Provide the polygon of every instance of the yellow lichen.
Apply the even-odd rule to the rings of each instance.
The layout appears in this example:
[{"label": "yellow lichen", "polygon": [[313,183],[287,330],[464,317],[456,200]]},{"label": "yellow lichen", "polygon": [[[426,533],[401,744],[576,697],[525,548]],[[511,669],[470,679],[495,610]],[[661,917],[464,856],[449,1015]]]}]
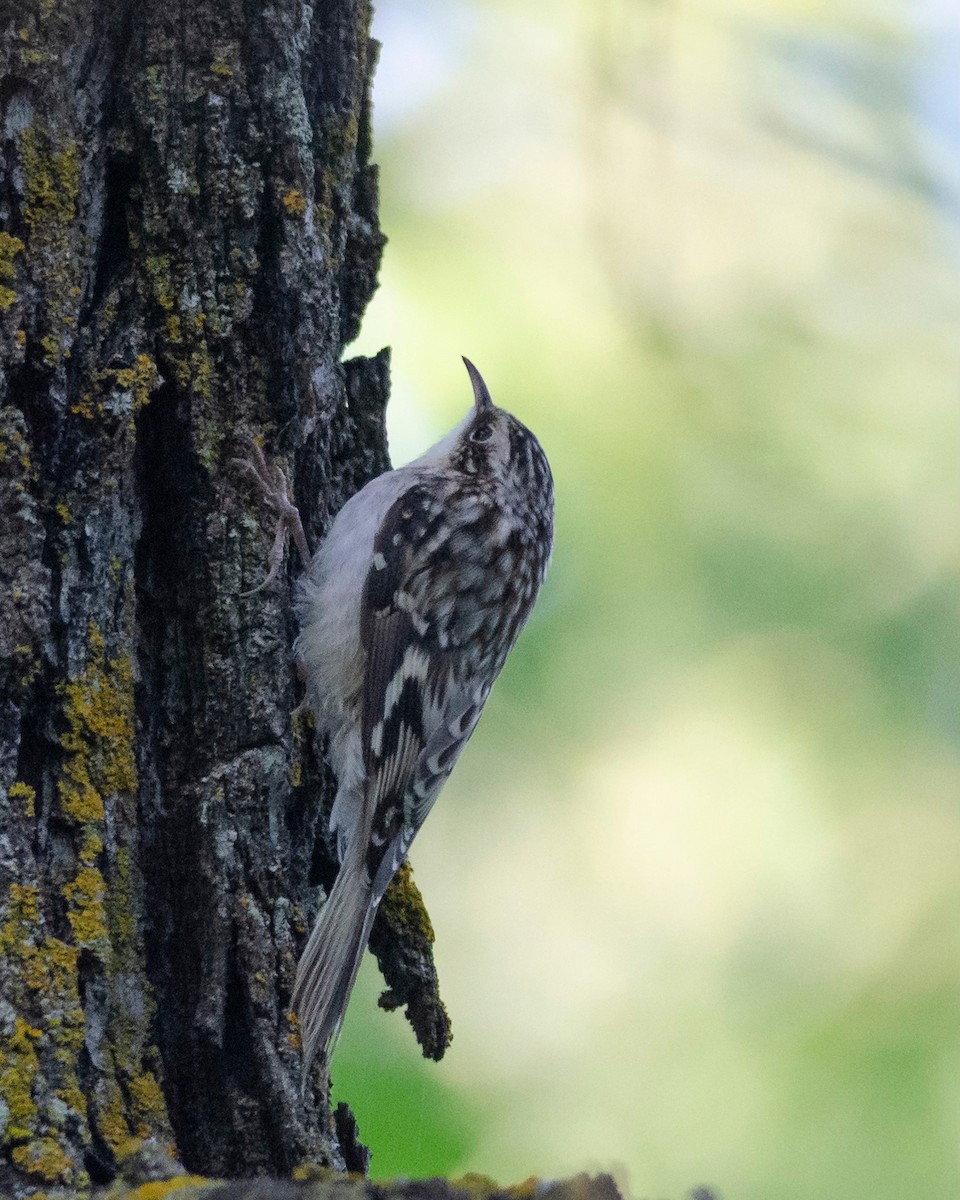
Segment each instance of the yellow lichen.
[{"label": "yellow lichen", "polygon": [[174,296],[171,275],[171,264],[169,255],[156,255],[147,257],[144,264],[150,281],[153,295],[160,307],[168,311],[174,309]]},{"label": "yellow lichen", "polygon": [[134,915],[134,888],[132,876],[133,865],[129,851],[122,846],[116,849],[116,867],[114,880],[107,903],[108,925],[116,963],[128,969],[135,969],[137,960],[136,951],[136,927]]},{"label": "yellow lichen", "polygon": [[102,821],[105,814],[102,796],[90,782],[85,761],[77,759],[66,764],[64,777],[58,783],[58,793],[64,813],[79,823]]},{"label": "yellow lichen", "polygon": [[304,749],[311,743],[315,730],[315,722],[311,709],[303,702],[292,712],[292,720],[294,747],[289,773],[291,787],[299,787],[302,781]]},{"label": "yellow lichen", "polygon": [[541,1180],[535,1176],[529,1176],[528,1178],[506,1189],[508,1195],[514,1198],[514,1200],[531,1200],[541,1188]]},{"label": "yellow lichen", "polygon": [[104,373],[113,376],[118,387],[133,394],[134,410],[138,411],[148,403],[151,395],[159,380],[159,374],[154,360],[147,354],[141,353],[137,355],[134,367],[114,370]]},{"label": "yellow lichen", "polygon": [[97,1123],[100,1134],[112,1149],[129,1142],[132,1134],[124,1113],[123,1099],[115,1078],[105,1081],[110,1090],[110,1100],[101,1106]]},{"label": "yellow lichen", "polygon": [[0,951],[5,959],[19,960],[20,979],[33,991],[42,991],[46,982],[45,964],[36,947],[39,916],[38,888],[14,883],[8,889],[6,919],[0,930]]},{"label": "yellow lichen", "polygon": [[294,1181],[300,1183],[308,1183],[321,1182],[327,1180],[341,1181],[346,1177],[331,1168],[312,1161],[306,1161],[294,1167],[291,1176]]},{"label": "yellow lichen", "polygon": [[72,141],[58,147],[49,133],[30,125],[19,134],[19,153],[24,183],[23,215],[27,227],[31,258],[37,265],[44,285],[43,292],[46,298],[45,317],[48,332],[39,339],[49,365],[69,355],[69,347],[64,341],[64,331],[75,319],[80,296],[73,291],[78,285],[79,259],[72,246],[71,229],[76,219],[80,180],[80,160],[76,145]]},{"label": "yellow lichen", "polygon": [[9,787],[8,795],[10,799],[22,801],[26,815],[32,818],[35,814],[35,804],[36,794],[34,788],[27,784],[21,781],[17,781]]},{"label": "yellow lichen", "polygon": [[128,1087],[131,1104],[131,1114],[135,1127],[134,1131],[138,1137],[147,1138],[155,1131],[158,1119],[166,1122],[166,1105],[161,1088],[152,1072],[145,1071],[134,1076],[130,1081]]},{"label": "yellow lichen", "polygon": [[234,72],[232,68],[226,62],[221,59],[216,59],[210,65],[209,69],[212,74],[225,78],[233,76]]},{"label": "yellow lichen", "polygon": [[[95,373],[94,379],[99,391],[129,393],[132,398],[133,411],[137,412],[149,402],[153,391],[159,382],[160,377],[156,364],[151,356],[145,353],[138,353],[132,367],[115,368],[111,367]],[[109,409],[102,395],[85,390],[71,406],[71,412],[88,420],[104,416]],[[110,411],[117,411],[115,404]]]},{"label": "yellow lichen", "polygon": [[[34,925],[39,919],[39,891],[36,886],[24,885],[17,883],[12,883],[8,893],[10,916],[17,921]],[[4,948],[3,936],[0,932],[0,949]]]},{"label": "yellow lichen", "polygon": [[[179,387],[190,392],[195,399],[201,402],[197,409],[197,456],[206,467],[212,468],[216,462],[223,436],[219,418],[208,404],[214,397],[214,360],[207,341],[210,333],[217,334],[219,327],[217,321],[208,321],[207,314],[200,312],[168,313],[165,319],[166,345],[173,377]],[[173,308],[172,295],[161,291],[158,295],[160,305]],[[211,419],[204,419],[209,411]]]},{"label": "yellow lichen", "polygon": [[127,654],[106,660],[103,638],[96,626],[91,624],[89,635],[90,661],[82,674],[63,685],[64,709],[69,729],[61,736],[60,742],[67,755],[58,789],[62,809],[66,815],[81,823],[102,820],[104,815],[103,795],[136,792],[137,774],[133,748],[134,720],[132,668]]},{"label": "yellow lichen", "polygon": [[20,1169],[47,1182],[66,1184],[71,1182],[76,1165],[74,1161],[66,1154],[57,1140],[51,1137],[41,1137],[33,1140],[25,1145],[15,1146],[12,1151],[12,1159]]},{"label": "yellow lichen", "polygon": [[190,369],[188,378],[193,391],[202,399],[209,399],[211,395],[211,381],[213,373],[213,361],[207,344],[204,339],[199,344],[197,349],[190,355]]},{"label": "yellow lichen", "polygon": [[62,523],[66,525],[72,523],[72,516],[68,507],[65,503],[61,502],[56,505],[55,510],[57,514],[61,519]]},{"label": "yellow lichen", "polygon": [[281,197],[281,202],[288,213],[292,216],[300,217],[306,212],[307,204],[307,200],[301,191],[296,188],[291,188]]},{"label": "yellow lichen", "polygon": [[387,889],[380,906],[381,912],[390,925],[415,929],[430,943],[434,942],[435,934],[421,895],[413,879],[413,870],[408,861],[401,865]]},{"label": "yellow lichen", "polygon": [[88,391],[82,393],[77,401],[71,405],[71,412],[77,415],[83,416],[86,420],[92,420],[95,415],[102,415],[104,410],[102,401],[97,403],[95,408],[93,394]]},{"label": "yellow lichen", "polygon": [[37,1108],[32,1095],[32,1088],[39,1068],[35,1044],[41,1035],[41,1031],[30,1026],[19,1014],[14,1020],[14,1030],[0,1048],[0,1093],[8,1108],[7,1124],[3,1134],[3,1142],[8,1145],[13,1141],[22,1140],[32,1135],[37,1115]]},{"label": "yellow lichen", "polygon": [[21,348],[25,347],[27,338],[25,329],[19,327],[14,334],[14,339],[17,346]]},{"label": "yellow lichen", "polygon": [[103,844],[102,839],[92,830],[87,832],[80,853],[80,859],[86,865],[92,865],[103,850]]},{"label": "yellow lichen", "polygon": [[0,231],[0,279],[12,279],[15,275],[14,258],[24,250],[24,243],[21,239],[10,234],[5,231]]},{"label": "yellow lichen", "polygon": [[144,1148],[144,1138],[131,1137],[113,1147],[113,1153],[117,1164],[122,1164],[139,1152]]},{"label": "yellow lichen", "polygon": [[[0,929],[0,956],[17,964],[18,980],[32,992],[47,996],[56,995],[65,1001],[67,1010],[83,1023],[76,991],[76,970],[77,950],[56,939],[41,936],[38,888],[13,882],[8,889],[5,920]],[[72,1027],[76,1022],[71,1018],[66,1024]]]},{"label": "yellow lichen", "polygon": [[[149,988],[144,980],[141,993],[141,1005],[134,1011],[121,1001],[111,1014],[107,1031],[112,1069],[98,1087],[96,1127],[115,1152],[122,1145],[128,1153],[132,1139],[169,1135],[169,1120],[162,1091],[152,1070],[144,1066],[143,1042],[153,1016],[154,1004]],[[129,978],[142,973],[143,948],[136,924],[135,907],[138,889],[133,858],[129,850],[123,845],[116,847],[115,868],[106,899],[107,926],[111,943],[109,973],[112,978]]]},{"label": "yellow lichen", "polygon": [[[29,443],[20,430],[14,427],[8,430],[9,442],[0,441],[0,461],[6,461],[12,450],[18,461],[22,471],[26,473],[32,472],[32,463]],[[24,594],[15,592],[11,593],[15,599],[22,599]]]},{"label": "yellow lichen", "polygon": [[[66,1084],[56,1090],[56,1096],[71,1108],[85,1118],[88,1110],[86,1098],[81,1091],[74,1075],[69,1072]],[[62,1064],[70,1071],[73,1065],[71,1061],[67,1061]],[[66,1054],[58,1051],[58,1056],[62,1060],[66,1058]]]},{"label": "yellow lichen", "polygon": [[482,1173],[470,1172],[460,1177],[450,1181],[451,1187],[466,1192],[477,1200],[484,1200],[488,1197],[501,1193],[503,1189],[494,1179]]},{"label": "yellow lichen", "polygon": [[160,68],[156,65],[148,65],[144,73],[147,86],[147,97],[152,104],[161,104],[164,98],[164,94],[160,72]]},{"label": "yellow lichen", "polygon": [[[17,1012],[12,1033],[0,1038],[0,1095],[9,1115],[0,1140],[20,1168],[44,1179],[80,1183],[82,1171],[61,1179],[61,1171],[75,1172],[75,1165],[61,1158],[49,1110],[41,1118],[31,1092],[39,1069],[38,1052],[47,1054],[43,1072],[48,1081],[51,1066],[56,1073],[56,1096],[74,1113],[84,1115],[86,1105],[75,1076],[76,1057],[83,1043],[84,1019],[77,988],[77,948],[43,935],[38,890],[34,885],[12,883],[8,889],[0,933],[0,955],[8,965],[13,986],[6,996]],[[28,1012],[37,1014],[37,1028],[27,1018]]]},{"label": "yellow lichen", "polygon": [[210,1182],[207,1178],[191,1175],[180,1175],[166,1180],[149,1182],[141,1185],[129,1193],[128,1200],[161,1200],[177,1191],[190,1187],[206,1187]]},{"label": "yellow lichen", "polygon": [[105,905],[106,884],[100,871],[90,866],[83,866],[73,880],[64,886],[63,893],[68,903],[67,915],[77,946],[101,949],[108,936]]}]

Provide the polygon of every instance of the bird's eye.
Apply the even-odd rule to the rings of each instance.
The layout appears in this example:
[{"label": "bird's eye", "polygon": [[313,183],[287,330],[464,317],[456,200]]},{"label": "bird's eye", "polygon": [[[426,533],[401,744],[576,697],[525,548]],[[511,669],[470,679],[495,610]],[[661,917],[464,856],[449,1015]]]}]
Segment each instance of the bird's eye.
[{"label": "bird's eye", "polygon": [[493,434],[492,426],[484,423],[477,426],[470,434],[470,440],[475,443],[482,443],[490,440]]}]

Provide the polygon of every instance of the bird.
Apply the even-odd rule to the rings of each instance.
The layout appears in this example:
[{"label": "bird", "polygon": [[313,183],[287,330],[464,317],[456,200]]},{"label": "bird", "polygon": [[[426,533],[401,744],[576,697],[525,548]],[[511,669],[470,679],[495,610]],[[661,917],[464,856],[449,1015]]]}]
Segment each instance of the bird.
[{"label": "bird", "polygon": [[[310,557],[298,512],[288,498],[282,471],[270,471],[261,451],[250,465],[308,562],[294,595],[299,628],[294,648],[319,737],[325,738],[338,786],[329,821],[341,866],[299,960],[291,1002],[301,1026],[304,1082],[318,1053],[328,1068],[379,903],[477,724],[490,690],[538,596],[553,551],[554,489],[550,465],[535,435],[507,410],[496,406],[478,369],[464,357],[473,391],[473,409],[453,430],[413,462],[372,479],[342,506],[315,554]],[[285,540],[278,529],[268,580],[275,576]]]}]

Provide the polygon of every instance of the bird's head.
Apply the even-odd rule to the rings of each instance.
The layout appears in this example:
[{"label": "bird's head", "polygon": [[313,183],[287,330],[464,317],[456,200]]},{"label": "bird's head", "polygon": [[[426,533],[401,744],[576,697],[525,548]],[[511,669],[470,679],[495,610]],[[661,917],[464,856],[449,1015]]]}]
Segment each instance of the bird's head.
[{"label": "bird's head", "polygon": [[536,437],[519,421],[508,412],[493,403],[488,387],[474,364],[464,356],[464,361],[473,387],[474,399],[473,410],[454,432],[454,440],[450,450],[450,462],[454,468],[465,473],[495,480],[509,481],[523,489],[552,490],[549,466]]}]

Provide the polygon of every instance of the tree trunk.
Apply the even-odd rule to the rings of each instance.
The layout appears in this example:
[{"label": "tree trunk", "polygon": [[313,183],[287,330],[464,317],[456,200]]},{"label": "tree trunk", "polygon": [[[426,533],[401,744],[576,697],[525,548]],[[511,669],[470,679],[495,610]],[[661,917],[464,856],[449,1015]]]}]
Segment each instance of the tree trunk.
[{"label": "tree trunk", "polygon": [[[0,514],[3,574],[0,618],[0,1195],[109,1181],[130,1140],[158,1136],[196,1173],[226,1175],[286,1173],[303,1160],[362,1167],[349,1113],[331,1114],[325,1094],[301,1099],[297,1025],[287,1009],[299,949],[334,865],[322,833],[333,787],[307,731],[290,717],[298,702],[289,575],[252,597],[243,594],[263,579],[272,529],[236,459],[255,437],[284,460],[313,542],[347,495],[386,466],[387,356],[341,361],[374,288],[382,245],[370,145],[368,90],[375,57],[368,0],[242,4],[235,0],[0,0],[2,40],[0,194]],[[428,1053],[440,1054],[450,1035],[436,995],[425,920],[378,928],[393,1003],[411,1003]]]}]

